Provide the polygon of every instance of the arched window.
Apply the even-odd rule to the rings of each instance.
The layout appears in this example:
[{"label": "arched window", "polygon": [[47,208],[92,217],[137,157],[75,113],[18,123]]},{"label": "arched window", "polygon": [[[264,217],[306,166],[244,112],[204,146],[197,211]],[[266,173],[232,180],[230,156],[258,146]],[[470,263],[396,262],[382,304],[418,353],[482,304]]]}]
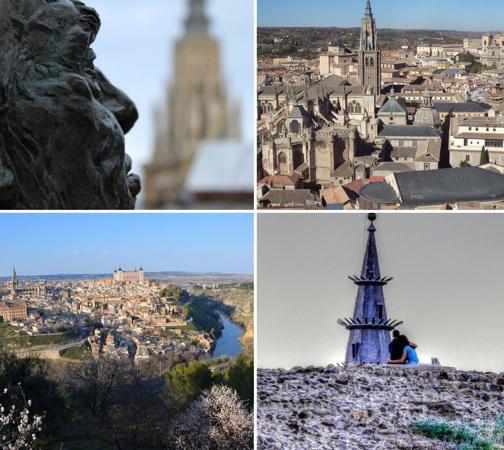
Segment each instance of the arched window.
[{"label": "arched window", "polygon": [[300,131],[300,125],[298,121],[294,120],[290,123],[289,127],[289,131],[294,134],[298,134]]},{"label": "arched window", "polygon": [[374,59],[375,58],[371,57],[370,56],[369,63],[370,66],[374,66]]},{"label": "arched window", "polygon": [[360,104],[356,101],[354,100],[348,104],[348,114],[361,114],[362,112],[362,108]]},{"label": "arched window", "polygon": [[365,60],[365,65],[368,66],[369,64],[369,58],[366,57]]},{"label": "arched window", "polygon": [[281,152],[278,156],[278,161],[280,173],[282,175],[289,175],[287,157],[285,153]]}]

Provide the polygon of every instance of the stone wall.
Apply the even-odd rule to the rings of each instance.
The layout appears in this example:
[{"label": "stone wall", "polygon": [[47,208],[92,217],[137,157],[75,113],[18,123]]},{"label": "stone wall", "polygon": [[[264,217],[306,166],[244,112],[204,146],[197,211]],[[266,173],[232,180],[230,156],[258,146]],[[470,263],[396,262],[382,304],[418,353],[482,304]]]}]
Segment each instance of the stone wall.
[{"label": "stone wall", "polygon": [[484,421],[493,422],[504,410],[504,374],[462,372],[449,368],[426,366],[411,367],[399,366],[349,366],[344,368],[330,366],[326,368],[296,368],[289,371],[279,370],[258,370],[258,449],[345,449],[386,450],[409,449],[456,449],[452,444],[442,444],[415,434],[410,426],[413,421],[425,419],[453,422],[477,423]]}]

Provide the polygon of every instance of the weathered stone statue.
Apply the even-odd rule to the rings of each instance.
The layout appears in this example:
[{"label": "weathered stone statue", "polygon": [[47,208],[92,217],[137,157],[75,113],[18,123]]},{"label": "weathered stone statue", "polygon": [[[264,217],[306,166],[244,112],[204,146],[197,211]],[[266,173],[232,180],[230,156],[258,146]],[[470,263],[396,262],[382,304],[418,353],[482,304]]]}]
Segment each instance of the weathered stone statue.
[{"label": "weathered stone statue", "polygon": [[91,47],[100,27],[100,19],[95,11],[76,0],[0,0],[0,209],[134,209],[136,195],[140,192],[140,178],[130,172],[132,163],[124,148],[124,135],[132,128],[138,117],[134,103],[122,92],[111,84],[94,65],[95,55]]}]

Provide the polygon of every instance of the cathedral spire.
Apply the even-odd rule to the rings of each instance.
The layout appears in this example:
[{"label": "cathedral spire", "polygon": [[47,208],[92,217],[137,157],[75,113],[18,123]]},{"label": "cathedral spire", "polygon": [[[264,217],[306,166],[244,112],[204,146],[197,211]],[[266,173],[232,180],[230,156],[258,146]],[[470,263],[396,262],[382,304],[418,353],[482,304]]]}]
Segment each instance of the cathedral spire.
[{"label": "cathedral spire", "polygon": [[383,292],[383,288],[393,279],[389,277],[381,277],[375,236],[376,230],[374,223],[376,219],[376,214],[372,213],[367,216],[371,223],[368,228],[368,239],[362,267],[361,275],[349,277],[358,287],[353,317],[337,321],[350,332],[350,336],[347,349],[346,362],[364,364],[386,364],[389,358],[388,345],[390,341],[389,333],[403,322],[389,319],[387,314]]},{"label": "cathedral spire", "polygon": [[14,297],[16,295],[18,286],[17,276],[15,268],[13,266],[13,269],[11,281],[11,293]]},{"label": "cathedral spire", "polygon": [[188,35],[195,35],[204,36],[208,34],[209,20],[205,10],[205,0],[189,0],[189,6],[190,10],[188,18],[186,20],[186,31]]},{"label": "cathedral spire", "polygon": [[370,17],[372,17],[373,16],[372,11],[370,0],[367,0],[365,14],[365,16]]},{"label": "cathedral spire", "polygon": [[380,270],[377,250],[375,237],[376,227],[374,226],[374,222],[376,219],[376,214],[371,213],[367,216],[371,223],[367,229],[368,233],[368,240],[363,263],[361,274],[361,278],[369,278],[380,277]]}]

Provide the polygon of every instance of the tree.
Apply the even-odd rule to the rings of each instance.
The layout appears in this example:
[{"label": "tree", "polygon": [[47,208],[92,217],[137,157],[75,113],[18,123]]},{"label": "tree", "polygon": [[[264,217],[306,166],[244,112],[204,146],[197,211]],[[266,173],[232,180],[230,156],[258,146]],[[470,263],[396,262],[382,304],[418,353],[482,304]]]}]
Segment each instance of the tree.
[{"label": "tree", "polygon": [[93,437],[108,444],[105,448],[127,449],[150,448],[160,448],[162,440],[164,436],[163,423],[170,420],[165,407],[159,398],[160,386],[153,380],[142,377],[139,370],[133,366],[128,358],[106,355],[98,359],[89,358],[82,363],[69,366],[67,371],[66,390],[74,404],[76,413],[81,421],[86,422],[94,431]]},{"label": "tree", "polygon": [[249,407],[253,407],[254,397],[254,365],[252,359],[241,354],[232,365],[227,370],[224,379],[225,384],[236,391],[240,398],[247,403]]},{"label": "tree", "polygon": [[460,163],[460,167],[472,167],[472,165],[467,161],[466,160],[462,160]]},{"label": "tree", "polygon": [[[42,420],[42,416],[33,415],[30,411],[32,404],[31,400],[25,397],[21,387],[17,391],[21,393],[23,408],[17,408],[15,403],[9,406],[0,405],[0,448],[12,450],[32,450],[32,446],[36,443],[37,435],[41,430]],[[7,396],[9,390],[5,388],[0,398],[1,399]]]},{"label": "tree", "polygon": [[245,450],[253,448],[254,425],[253,414],[249,413],[237,394],[228,387],[215,385],[208,391],[204,392],[202,396],[189,407],[187,411],[178,418],[171,427],[168,440],[171,447],[182,450],[232,450],[241,449]]},{"label": "tree", "polygon": [[164,397],[167,405],[171,410],[180,411],[184,409],[193,401],[200,396],[202,392],[211,387],[213,383],[212,373],[207,365],[200,362],[194,361],[189,364],[180,364],[170,371],[165,374],[165,384]]},{"label": "tree", "polygon": [[47,362],[37,358],[17,358],[13,353],[0,352],[0,386],[8,391],[3,394],[2,403],[16,406],[17,410],[24,410],[26,406],[25,398],[30,400],[30,410],[33,415],[44,418],[44,426],[43,433],[39,433],[38,440],[43,442],[57,432],[66,417],[66,404],[56,382],[49,378],[49,367]]},{"label": "tree", "polygon": [[483,146],[481,151],[480,162],[480,166],[484,165],[489,163],[489,153],[487,149]]},{"label": "tree", "polygon": [[466,52],[458,55],[458,61],[461,62],[468,62],[472,63],[476,62],[476,60],[475,56],[470,53]]}]

